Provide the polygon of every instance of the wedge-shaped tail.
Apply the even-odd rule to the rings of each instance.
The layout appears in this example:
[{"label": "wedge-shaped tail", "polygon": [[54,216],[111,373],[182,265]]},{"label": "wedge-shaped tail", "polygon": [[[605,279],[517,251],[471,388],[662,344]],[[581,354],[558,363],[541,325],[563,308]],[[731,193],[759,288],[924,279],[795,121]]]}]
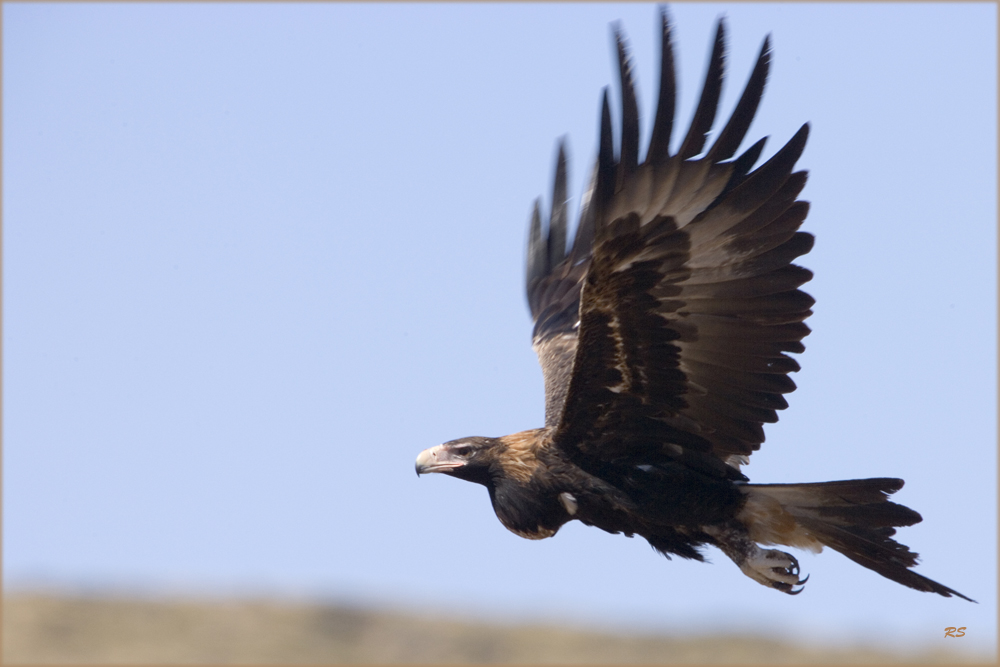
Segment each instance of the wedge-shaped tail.
[{"label": "wedge-shaped tail", "polygon": [[889,501],[888,496],[903,487],[903,480],[891,478],[866,479],[800,484],[749,484],[742,487],[748,498],[740,517],[747,527],[752,540],[759,543],[792,546],[818,551],[824,546],[832,548],[857,563],[891,580],[917,590],[974,601],[958,592],[911,570],[917,563],[918,554],[893,539],[895,528],[916,524],[922,520],[920,514],[905,506]]}]

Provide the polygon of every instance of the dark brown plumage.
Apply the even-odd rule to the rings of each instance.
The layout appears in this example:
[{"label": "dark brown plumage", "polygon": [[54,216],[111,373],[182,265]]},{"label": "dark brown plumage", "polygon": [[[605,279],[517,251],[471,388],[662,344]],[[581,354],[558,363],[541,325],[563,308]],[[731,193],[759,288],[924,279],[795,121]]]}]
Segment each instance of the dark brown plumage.
[{"label": "dark brown plumage", "polygon": [[895,528],[920,522],[918,513],[887,500],[904,481],[884,478],[805,484],[751,485],[739,469],[764,440],[763,423],[774,423],[795,385],[788,375],[800,367],[787,353],[801,353],[813,299],[799,289],[813,274],[791,262],[811,249],[814,237],[799,230],[809,206],[796,198],[806,184],[806,171],[792,171],[805,146],[809,125],[803,125],[775,155],[753,170],[765,143],[761,139],[734,160],[762,97],[770,60],[770,45],[766,38],[741,100],[706,152],[706,137],[714,123],[723,77],[725,29],[720,19],[701,96],[689,129],[676,154],[669,152],[676,94],[669,23],[663,11],[660,89],[651,140],[644,160],[639,162],[639,121],[630,60],[622,34],[615,30],[623,104],[620,152],[614,154],[607,90],[603,95],[598,155],[572,246],[567,252],[566,150],[559,148],[551,214],[545,231],[537,201],[531,217],[526,274],[527,298],[534,322],[533,343],[543,370],[546,400],[545,427],[499,438],[466,437],[426,450],[417,458],[417,473],[441,472],[486,486],[499,519],[511,532],[534,540],[551,536],[573,518],[612,533],[643,536],[661,554],[703,560],[699,548],[708,543],[721,549],[754,581],[794,595],[802,590],[796,558],[766,546],[784,545],[818,551],[826,545],[888,578],[918,590],[969,598],[912,571],[917,555],[892,539]]}]

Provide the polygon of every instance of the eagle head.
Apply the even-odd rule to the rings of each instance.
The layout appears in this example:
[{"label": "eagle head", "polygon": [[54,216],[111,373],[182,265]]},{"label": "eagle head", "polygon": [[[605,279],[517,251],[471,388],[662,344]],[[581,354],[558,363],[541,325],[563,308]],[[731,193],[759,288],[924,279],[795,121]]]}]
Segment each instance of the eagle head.
[{"label": "eagle head", "polygon": [[416,460],[416,472],[418,476],[427,473],[442,473],[468,481],[486,485],[490,478],[491,469],[495,466],[497,447],[500,439],[474,436],[450,441],[425,450],[419,454]]}]

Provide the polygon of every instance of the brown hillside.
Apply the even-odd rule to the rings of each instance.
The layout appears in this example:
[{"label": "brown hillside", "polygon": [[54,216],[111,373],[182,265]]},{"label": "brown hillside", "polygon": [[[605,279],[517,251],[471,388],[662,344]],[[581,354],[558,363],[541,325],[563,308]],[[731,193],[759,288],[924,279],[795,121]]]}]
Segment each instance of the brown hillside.
[{"label": "brown hillside", "polygon": [[904,655],[875,649],[853,648],[826,649],[751,637],[729,636],[684,638],[615,635],[550,626],[489,625],[444,618],[328,606],[257,601],[150,600],[16,593],[3,598],[3,663],[132,663],[216,663],[543,663],[878,663],[901,662],[946,663],[986,661],[988,656],[918,650]]}]

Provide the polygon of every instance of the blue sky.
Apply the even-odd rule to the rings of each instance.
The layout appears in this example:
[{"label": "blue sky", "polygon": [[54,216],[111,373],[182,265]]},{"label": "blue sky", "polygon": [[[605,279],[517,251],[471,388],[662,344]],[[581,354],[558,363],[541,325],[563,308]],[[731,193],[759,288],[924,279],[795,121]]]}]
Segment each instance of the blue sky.
[{"label": "blue sky", "polygon": [[556,140],[569,136],[571,191],[576,202],[594,154],[601,87],[612,85],[613,116],[620,114],[609,23],[621,19],[636,61],[644,138],[657,86],[655,5],[7,4],[3,8],[3,569],[5,585],[274,595],[396,605],[492,618],[539,619],[694,633],[741,629],[833,641],[943,644],[943,627],[967,626],[967,643],[989,647],[996,638],[996,98],[996,7],[991,4],[679,4],[672,6],[679,80],[678,123],[685,129],[699,91],[716,19],[728,17],[730,58],[719,119],[728,117],[766,33],[773,37],[770,83],[745,145],[770,134],[766,158],[808,120],[813,130],[799,166],[810,170],[808,229],[818,241],[801,263],[817,274],[806,288],[817,300],[791,404],[745,472],[756,482],[794,482],[897,475],[908,482],[895,498],[924,515],[899,538],[923,556],[919,571],[980,601],[978,605],[916,592],[879,577],[831,551],[799,557],[810,584],[794,599],[754,584],[717,550],[710,565],[661,559],[644,543],[570,523],[551,540],[523,541],[500,526],[481,487],[438,476],[416,479],[412,460],[423,448],[464,435],[499,435],[542,425],[543,395],[521,283],[528,213],[536,195],[548,203]]}]

